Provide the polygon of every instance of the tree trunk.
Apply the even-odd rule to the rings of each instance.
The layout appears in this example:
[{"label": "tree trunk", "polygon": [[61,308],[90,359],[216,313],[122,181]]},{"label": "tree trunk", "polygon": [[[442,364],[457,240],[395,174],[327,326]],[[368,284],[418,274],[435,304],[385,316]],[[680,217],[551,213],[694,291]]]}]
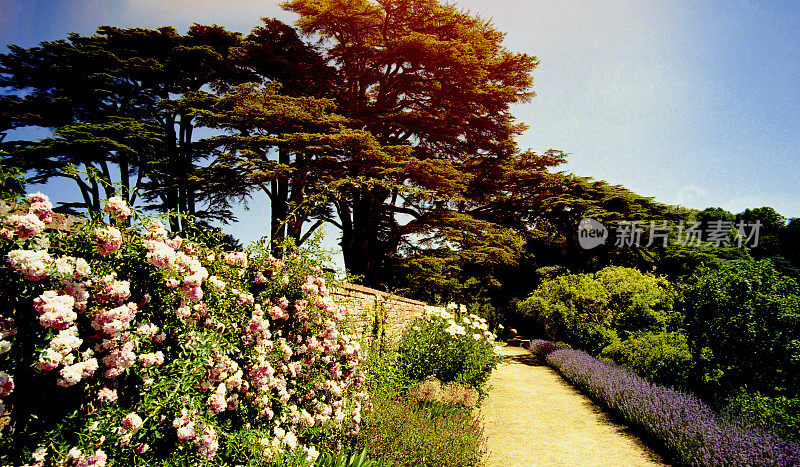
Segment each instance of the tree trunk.
[{"label": "tree trunk", "polygon": [[[272,181],[272,188],[273,196],[271,200],[271,250],[274,257],[279,258],[283,257],[283,252],[280,246],[286,237],[287,227],[286,228],[288,211],[289,183],[287,179],[280,179]],[[278,147],[278,160],[279,164],[289,165],[290,161],[290,156],[287,149],[283,147]]]},{"label": "tree trunk", "polygon": [[[164,178],[163,182],[166,186],[165,193],[161,195],[164,205],[165,211],[173,210],[179,212],[179,204],[178,185],[174,179],[169,178],[177,176],[179,164],[177,150],[177,138],[174,125],[176,115],[172,114],[165,117],[164,125],[167,163],[167,167],[166,173],[162,174]],[[177,218],[172,216],[168,218],[171,231],[176,232],[180,230],[180,225]]]},{"label": "tree trunk", "polygon": [[387,244],[381,241],[380,235],[385,214],[383,207],[383,203],[378,200],[385,198],[385,194],[376,189],[371,196],[367,194],[357,195],[353,203],[352,223],[350,227],[343,223],[343,229],[342,250],[346,269],[353,275],[360,276],[363,284],[373,287],[378,287],[385,284],[388,277],[386,266]]}]

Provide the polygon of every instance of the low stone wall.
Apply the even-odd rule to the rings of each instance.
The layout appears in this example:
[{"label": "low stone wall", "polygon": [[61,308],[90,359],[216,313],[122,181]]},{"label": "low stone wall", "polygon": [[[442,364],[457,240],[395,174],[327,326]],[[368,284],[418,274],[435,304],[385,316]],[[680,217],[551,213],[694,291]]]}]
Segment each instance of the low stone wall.
[{"label": "low stone wall", "polygon": [[422,302],[390,294],[363,286],[346,283],[338,283],[328,288],[335,303],[349,308],[349,316],[356,327],[355,331],[363,338],[372,338],[386,336],[399,336],[407,324],[424,313],[425,309],[428,305]]},{"label": "low stone wall", "polygon": [[[46,225],[46,229],[51,230],[71,231],[74,227],[87,221],[83,218],[57,213],[53,213],[51,222]],[[4,216],[12,214],[25,214],[25,211],[16,210],[16,206],[8,204],[4,201],[0,200],[0,216]]]}]

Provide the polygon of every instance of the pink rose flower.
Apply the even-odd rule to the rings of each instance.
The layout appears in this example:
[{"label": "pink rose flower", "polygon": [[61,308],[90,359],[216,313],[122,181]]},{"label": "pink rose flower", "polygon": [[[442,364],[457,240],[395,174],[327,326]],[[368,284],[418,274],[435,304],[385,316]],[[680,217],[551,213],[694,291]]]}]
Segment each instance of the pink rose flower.
[{"label": "pink rose flower", "polygon": [[117,251],[120,247],[123,241],[121,233],[117,228],[110,226],[98,229],[97,228],[94,235],[97,241],[97,250],[100,255],[105,256],[109,255]]},{"label": "pink rose flower", "polygon": [[30,213],[25,215],[19,215],[17,214],[9,216],[8,220],[17,231],[17,235],[19,239],[24,240],[34,236],[42,232],[45,228],[45,223],[41,221],[37,215]]},{"label": "pink rose flower", "polygon": [[125,201],[124,201],[119,197],[115,196],[108,199],[104,208],[104,210],[108,213],[110,217],[117,220],[121,222],[125,221],[130,215],[131,213],[130,209]]}]

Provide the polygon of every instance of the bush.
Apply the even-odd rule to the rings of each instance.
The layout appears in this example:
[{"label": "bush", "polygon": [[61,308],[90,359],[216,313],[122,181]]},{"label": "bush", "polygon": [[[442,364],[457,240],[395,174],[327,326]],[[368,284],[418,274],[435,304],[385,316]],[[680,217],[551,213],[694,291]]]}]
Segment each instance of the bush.
[{"label": "bush", "polygon": [[625,420],[633,427],[660,443],[674,461],[682,465],[716,466],[721,465],[749,466],[754,465],[791,466],[800,464],[800,445],[783,440],[772,434],[761,432],[721,418],[708,406],[692,395],[673,389],[651,383],[625,369],[613,364],[601,361],[584,352],[564,349],[551,352],[546,361],[573,384],[590,395],[597,402]]},{"label": "bush", "polygon": [[367,354],[365,363],[366,373],[366,386],[371,394],[383,394],[391,396],[395,396],[404,393],[413,383],[409,380],[404,371],[400,368],[399,361],[400,356],[397,351],[397,342],[388,345],[384,348],[370,348]]},{"label": "bush", "polygon": [[677,332],[669,332],[657,333],[645,332],[612,344],[603,349],[601,356],[608,358],[630,369],[643,378],[664,385],[686,387],[692,370],[692,357],[684,334]]},{"label": "bush", "polygon": [[686,317],[685,327],[690,348],[698,364],[697,387],[707,394],[731,395],[743,387],[771,396],[800,397],[800,340],[800,289],[794,279],[781,275],[769,260],[756,261],[728,261],[715,269],[701,268],[683,284],[683,305]]},{"label": "bush", "polygon": [[554,279],[545,281],[524,301],[519,305],[520,311],[535,318],[546,336],[552,340],[560,340],[598,354],[605,347],[642,330],[663,331],[680,321],[680,317],[673,309],[675,291],[665,279],[642,273],[635,269],[620,267],[607,267],[594,274],[580,274],[560,276]]},{"label": "bush", "polygon": [[476,416],[471,415],[470,409],[439,402],[427,402],[408,397],[387,397],[383,396],[374,398],[375,410],[364,419],[364,436],[358,438],[371,458],[388,465],[407,466],[471,466],[480,465],[485,454],[485,439],[480,421]]},{"label": "bush", "polygon": [[305,255],[292,254],[280,262],[258,247],[247,253],[224,252],[199,242],[170,235],[158,220],[125,226],[130,211],[118,197],[108,200],[105,209],[113,225],[91,221],[69,233],[42,231],[52,215],[49,202],[41,193],[29,196],[27,214],[16,214],[4,219],[0,235],[0,253],[7,262],[0,269],[0,410],[7,415],[0,441],[0,463],[14,465],[262,465],[271,459],[284,465],[306,465],[320,453],[348,445],[359,432],[362,413],[369,409],[359,346],[343,329],[346,311],[332,302],[319,267]]},{"label": "bush", "polygon": [[406,379],[412,381],[421,381],[432,376],[443,382],[456,382],[469,385],[481,391],[492,371],[500,361],[499,349],[494,346],[495,336],[489,331],[485,320],[476,315],[430,307],[425,316],[415,319],[404,331],[399,344],[397,365],[401,375]]}]

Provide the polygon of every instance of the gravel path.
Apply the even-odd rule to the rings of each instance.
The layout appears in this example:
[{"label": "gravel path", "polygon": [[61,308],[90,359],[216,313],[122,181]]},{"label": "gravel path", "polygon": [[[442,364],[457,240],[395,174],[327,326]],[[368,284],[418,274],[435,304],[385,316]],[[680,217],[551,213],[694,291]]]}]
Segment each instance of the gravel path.
[{"label": "gravel path", "polygon": [[504,359],[493,373],[489,383],[491,387],[489,395],[480,408],[485,424],[485,433],[488,437],[487,467],[539,466],[544,465],[575,466],[639,466],[666,465],[663,460],[623,426],[613,421],[600,409],[549,367],[535,364],[529,351],[518,347],[504,347]]}]

